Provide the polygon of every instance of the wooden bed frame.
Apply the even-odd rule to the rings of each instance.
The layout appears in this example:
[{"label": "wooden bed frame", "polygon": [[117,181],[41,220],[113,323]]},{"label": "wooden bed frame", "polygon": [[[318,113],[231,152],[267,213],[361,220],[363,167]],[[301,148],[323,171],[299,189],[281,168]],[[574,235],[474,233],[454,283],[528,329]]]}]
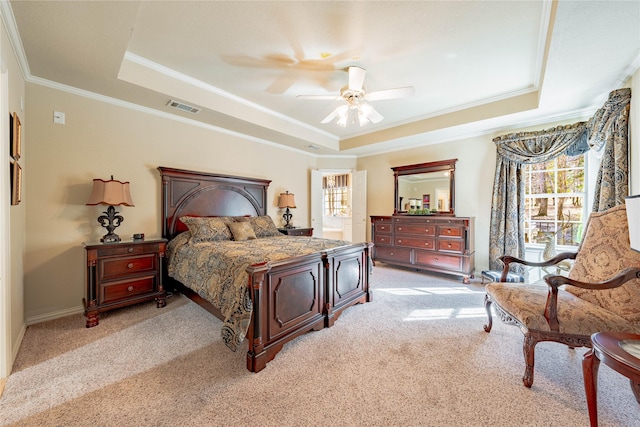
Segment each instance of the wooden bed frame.
[{"label": "wooden bed frame", "polygon": [[[249,276],[248,285],[251,292],[253,305],[252,318],[248,333],[247,369],[258,373],[281,350],[284,344],[307,332],[332,326],[342,312],[352,305],[371,301],[372,297],[369,288],[369,254],[372,243],[360,243],[289,259],[252,265],[247,270]],[[162,202],[163,238],[172,239],[180,232],[178,219],[182,216],[253,216],[266,214],[267,189],[271,181],[159,167],[162,178]],[[220,310],[191,290],[174,279],[166,277],[165,284],[184,294],[217,317],[223,319]]]}]

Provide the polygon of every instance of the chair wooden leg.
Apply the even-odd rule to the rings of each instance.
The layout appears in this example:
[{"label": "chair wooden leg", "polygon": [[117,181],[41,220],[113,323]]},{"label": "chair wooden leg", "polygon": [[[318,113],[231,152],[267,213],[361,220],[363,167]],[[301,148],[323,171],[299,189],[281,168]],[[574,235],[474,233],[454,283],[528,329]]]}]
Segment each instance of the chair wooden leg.
[{"label": "chair wooden leg", "polygon": [[534,379],[534,369],[535,347],[538,341],[529,333],[525,333],[524,337],[523,346],[523,351],[526,364],[525,373],[523,377],[523,382],[525,386],[530,388],[532,386]]},{"label": "chair wooden leg", "polygon": [[485,296],[484,303],[488,318],[488,323],[483,326],[485,332],[490,332],[492,328],[492,319],[491,306],[492,302],[488,294],[485,294]]}]

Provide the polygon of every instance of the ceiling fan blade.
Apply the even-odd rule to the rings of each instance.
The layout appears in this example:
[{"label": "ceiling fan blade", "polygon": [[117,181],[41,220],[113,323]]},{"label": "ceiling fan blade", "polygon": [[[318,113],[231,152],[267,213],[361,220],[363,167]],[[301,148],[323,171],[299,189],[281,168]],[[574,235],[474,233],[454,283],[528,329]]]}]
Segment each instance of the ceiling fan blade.
[{"label": "ceiling fan blade", "polygon": [[281,94],[285,92],[296,82],[297,78],[293,73],[287,71],[273,82],[266,90],[269,93],[277,94]]},{"label": "ceiling fan blade", "polygon": [[371,92],[366,94],[365,99],[372,101],[388,99],[403,98],[412,96],[415,92],[415,88],[411,86],[409,87],[404,87],[384,90],[376,91]]},{"label": "ceiling fan blade", "polygon": [[331,122],[334,118],[348,114],[348,105],[341,105],[336,108],[327,116],[320,123],[325,124]]},{"label": "ceiling fan blade", "polygon": [[368,120],[372,122],[373,123],[378,123],[383,120],[383,116],[370,105],[368,104],[361,104],[361,109],[366,116]]},{"label": "ceiling fan blade", "polygon": [[338,100],[342,99],[340,96],[336,95],[297,95],[298,100],[299,99],[306,99],[327,100]]},{"label": "ceiling fan blade", "polygon": [[337,109],[335,109],[320,122],[323,124],[325,124],[331,122],[338,114],[338,113]]},{"label": "ceiling fan blade", "polygon": [[348,89],[354,91],[358,92],[363,89],[363,85],[366,72],[363,68],[352,66],[348,67],[349,81]]}]

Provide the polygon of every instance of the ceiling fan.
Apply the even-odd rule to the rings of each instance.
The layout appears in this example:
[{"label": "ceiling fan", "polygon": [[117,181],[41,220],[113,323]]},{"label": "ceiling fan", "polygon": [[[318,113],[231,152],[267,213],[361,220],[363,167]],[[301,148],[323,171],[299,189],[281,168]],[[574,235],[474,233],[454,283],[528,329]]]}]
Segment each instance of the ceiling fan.
[{"label": "ceiling fan", "polygon": [[320,122],[324,124],[331,122],[334,118],[338,118],[337,124],[345,128],[350,117],[354,124],[357,120],[361,127],[370,122],[378,124],[384,117],[365,101],[372,101],[401,98],[412,96],[416,90],[412,86],[369,92],[366,91],[363,85],[366,71],[358,66],[350,66],[348,69],[349,81],[348,86],[342,88],[338,96],[332,95],[298,95],[297,97],[301,99],[328,99],[343,100],[347,103],[338,107],[328,115]]}]

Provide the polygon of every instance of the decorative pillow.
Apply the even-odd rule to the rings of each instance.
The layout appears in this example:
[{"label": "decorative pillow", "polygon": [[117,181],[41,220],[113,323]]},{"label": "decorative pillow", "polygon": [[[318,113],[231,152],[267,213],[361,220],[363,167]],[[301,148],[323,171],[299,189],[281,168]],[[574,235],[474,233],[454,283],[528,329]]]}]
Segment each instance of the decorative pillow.
[{"label": "decorative pillow", "polygon": [[231,240],[232,236],[227,224],[228,220],[224,217],[190,217],[186,216],[179,219],[188,227],[191,234],[191,243],[200,243],[227,240]]},{"label": "decorative pillow", "polygon": [[254,231],[249,222],[233,222],[228,225],[229,230],[230,230],[234,240],[238,241],[242,241],[256,239],[256,235]]},{"label": "decorative pillow", "polygon": [[[569,278],[585,282],[595,283],[609,280],[625,268],[640,266],[640,253],[633,251],[630,246],[626,209],[625,205],[620,205],[605,211],[591,214],[587,223],[585,232],[573,266],[569,274]],[[640,279],[632,279],[618,288],[590,290],[567,285],[566,291],[615,313],[633,323],[640,323]]]},{"label": "decorative pillow", "polygon": [[265,237],[282,236],[277,227],[270,216],[264,215],[265,216],[250,217],[250,223],[255,233],[256,237],[260,238]]}]

